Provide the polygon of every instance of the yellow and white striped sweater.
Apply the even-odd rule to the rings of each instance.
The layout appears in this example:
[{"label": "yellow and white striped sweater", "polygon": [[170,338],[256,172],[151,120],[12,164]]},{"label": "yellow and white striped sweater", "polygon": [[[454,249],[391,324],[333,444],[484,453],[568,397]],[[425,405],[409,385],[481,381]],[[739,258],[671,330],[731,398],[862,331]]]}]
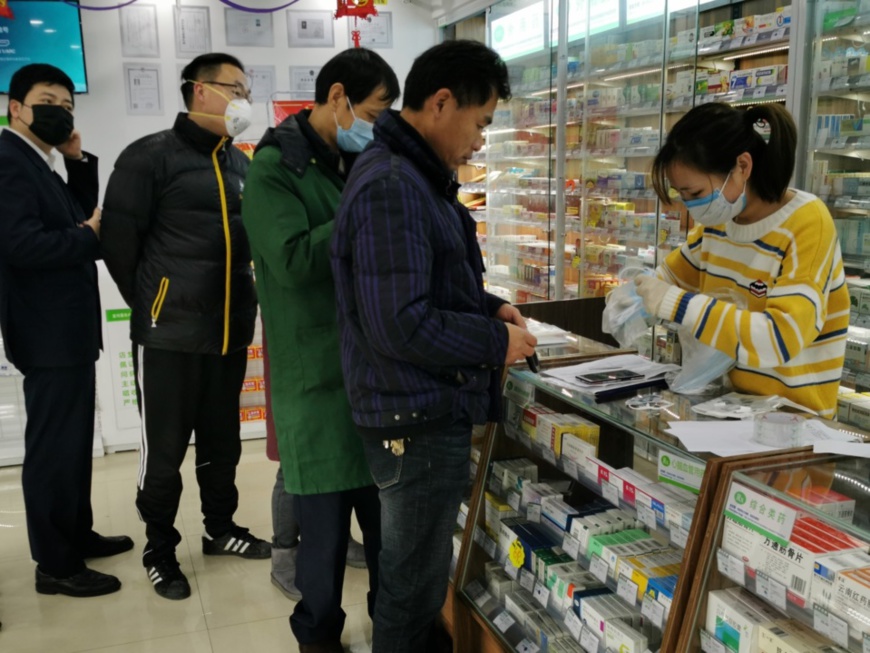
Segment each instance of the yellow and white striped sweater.
[{"label": "yellow and white striped sweater", "polygon": [[[797,190],[794,198],[780,210],[755,224],[743,225],[732,222],[714,227],[695,227],[681,248],[671,253],[659,268],[659,276],[675,285],[667,291],[659,309],[659,316],[691,327],[696,338],[736,358],[737,362],[729,377],[737,390],[762,395],[780,395],[819,412],[823,417],[832,418],[836,415],[837,393],[842,370],[849,319],[850,303],[834,221],[824,204],[812,194]],[[713,299],[730,293],[745,299],[746,310],[738,309],[734,303]]]}]

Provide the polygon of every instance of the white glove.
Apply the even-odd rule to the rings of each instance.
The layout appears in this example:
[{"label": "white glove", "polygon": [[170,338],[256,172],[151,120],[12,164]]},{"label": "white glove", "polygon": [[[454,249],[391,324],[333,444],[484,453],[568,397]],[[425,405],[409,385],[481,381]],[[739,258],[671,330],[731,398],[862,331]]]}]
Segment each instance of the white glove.
[{"label": "white glove", "polygon": [[654,276],[639,275],[634,278],[638,294],[643,300],[645,308],[651,315],[664,318],[659,312],[664,296],[672,285]]}]

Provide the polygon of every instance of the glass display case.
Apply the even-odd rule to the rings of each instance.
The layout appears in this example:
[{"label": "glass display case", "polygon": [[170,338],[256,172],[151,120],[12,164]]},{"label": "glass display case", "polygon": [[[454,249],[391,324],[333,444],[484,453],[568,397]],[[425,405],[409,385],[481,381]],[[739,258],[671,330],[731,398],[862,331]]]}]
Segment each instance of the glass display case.
[{"label": "glass display case", "polygon": [[463,188],[465,203],[486,208],[479,233],[485,253],[489,290],[516,303],[554,299],[601,297],[617,283],[621,270],[631,267],[652,267],[684,241],[689,219],[679,204],[660,206],[651,186],[649,172],[652,160],[670,126],[694,105],[714,101],[742,104],[787,101],[788,51],[792,38],[790,5],[778,0],[715,1],[505,0],[490,7],[486,27],[490,44],[507,61],[514,98],[499,104],[483,150],[474,159],[477,170],[464,176],[473,181]]},{"label": "glass display case", "polygon": [[[870,347],[870,253],[870,126],[864,127],[865,104],[870,98],[870,69],[865,70],[870,49],[870,2],[835,2],[822,0],[811,4],[808,14],[812,57],[806,86],[808,93],[806,114],[809,149],[804,186],[825,201],[834,219],[839,237],[851,300],[850,329],[843,384],[862,392],[870,390],[870,363],[865,355]],[[840,420],[863,427],[866,423],[859,409],[852,416],[848,399],[845,410],[841,410]]]},{"label": "glass display case", "polygon": [[506,650],[591,651],[658,651],[671,623],[678,625],[688,584],[679,585],[679,576],[689,569],[686,550],[700,542],[691,535],[698,530],[696,512],[708,455],[686,452],[677,439],[665,432],[666,420],[689,416],[691,405],[703,399],[662,394],[670,404],[666,411],[631,410],[623,400],[597,404],[591,396],[575,392],[522,369],[511,369],[505,388],[505,422],[496,429],[489,456],[481,462],[485,485],[470,513],[476,516],[468,558],[458,583],[467,603],[489,627]]},{"label": "glass display case", "polygon": [[679,650],[718,653],[729,651],[758,651],[762,653],[785,651],[866,652],[870,645],[870,459],[805,453],[802,457],[733,474],[730,482],[722,484],[715,505],[716,521],[709,526],[710,541],[702,556],[695,588]]}]

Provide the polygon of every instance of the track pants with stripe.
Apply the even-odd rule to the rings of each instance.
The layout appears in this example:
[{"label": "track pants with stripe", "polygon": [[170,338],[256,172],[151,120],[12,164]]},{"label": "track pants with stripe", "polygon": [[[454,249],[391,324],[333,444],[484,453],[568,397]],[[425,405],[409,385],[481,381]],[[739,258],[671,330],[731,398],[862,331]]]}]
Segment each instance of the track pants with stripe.
[{"label": "track pants with stripe", "polygon": [[239,412],[239,398],[247,363],[247,349],[223,356],[178,352],[137,346],[134,358],[140,414],[142,418],[138,488],[136,503],[140,518],[145,522],[147,541],[142,563],[147,567],[172,554],[182,538],[174,526],[182,490],[181,468],[192,434],[195,434],[195,465],[205,529],[213,538],[221,537],[233,527],[233,517],[238,505],[238,493],[235,483],[235,475],[241,452]]}]

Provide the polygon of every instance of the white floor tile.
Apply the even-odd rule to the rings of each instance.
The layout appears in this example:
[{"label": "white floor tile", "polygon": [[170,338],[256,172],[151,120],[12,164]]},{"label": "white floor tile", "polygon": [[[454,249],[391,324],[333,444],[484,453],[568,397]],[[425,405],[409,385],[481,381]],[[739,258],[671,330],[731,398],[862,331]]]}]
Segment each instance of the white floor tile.
[{"label": "white floor tile", "polygon": [[[135,510],[138,453],[134,452],[113,453],[94,461],[92,498],[96,531],[108,535],[129,534],[136,543],[134,550],[112,558],[90,561],[93,568],[118,576],[123,584],[121,591],[110,596],[84,599],[37,595],[34,589],[34,565],[30,559],[19,468],[0,468],[0,646],[0,651],[22,653],[234,653],[242,650],[289,653],[299,651],[287,620],[295,605],[270,584],[270,562],[244,560],[231,557],[204,557],[201,552],[202,519],[195,476],[194,451],[190,448],[182,470],[185,489],[175,527],[183,534],[177,557],[192,586],[192,597],[183,601],[169,601],[156,596],[140,562],[145,541],[144,528]],[[237,476],[241,504],[235,519],[263,539],[271,538],[271,495],[277,464],[266,459],[264,441],[245,441]],[[371,624],[366,612],[367,571],[347,568],[342,605],[348,615],[343,642],[356,653],[365,653],[370,645]],[[361,539],[354,519],[353,528],[357,540]]]}]

